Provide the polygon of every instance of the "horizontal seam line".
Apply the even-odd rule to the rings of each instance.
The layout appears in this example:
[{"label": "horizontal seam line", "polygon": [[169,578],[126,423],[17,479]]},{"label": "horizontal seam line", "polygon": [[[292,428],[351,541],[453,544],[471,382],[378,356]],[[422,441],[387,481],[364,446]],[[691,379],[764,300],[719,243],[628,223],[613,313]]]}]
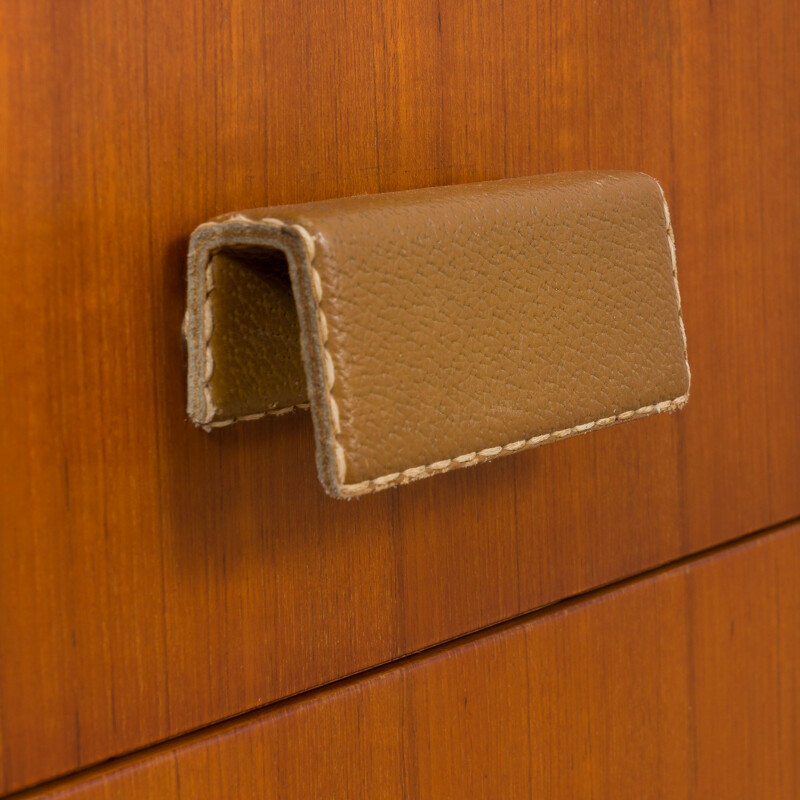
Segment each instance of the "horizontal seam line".
[{"label": "horizontal seam line", "polygon": [[515,441],[502,445],[495,445],[457,456],[406,469],[375,478],[351,484],[344,484],[341,488],[354,494],[363,493],[364,489],[372,485],[387,487],[401,481],[403,477],[418,477],[419,470],[439,473],[446,472],[453,468],[454,461],[460,467],[484,462],[500,455],[502,451],[516,452],[547,443],[551,438],[565,438],[574,433],[584,433],[595,427],[604,427],[639,416],[647,416],[682,407],[688,400],[688,395],[684,394],[674,399],[656,402],[633,410],[629,410],[599,418],[593,421]]},{"label": "horizontal seam line", "polygon": [[20,800],[34,793],[59,791],[83,776],[90,781],[118,767],[122,769],[131,768],[166,753],[172,748],[202,743],[270,713],[311,700],[325,693],[345,688],[359,681],[379,676],[390,670],[489,636],[547,614],[603,596],[626,586],[778,533],[800,523],[800,515],[796,515],[710,546],[675,558],[613,581],[586,589],[519,614],[409,652],[399,657],[297,692],[256,707],[211,722],[207,724],[79,768],[75,770],[0,796],[0,800]]}]

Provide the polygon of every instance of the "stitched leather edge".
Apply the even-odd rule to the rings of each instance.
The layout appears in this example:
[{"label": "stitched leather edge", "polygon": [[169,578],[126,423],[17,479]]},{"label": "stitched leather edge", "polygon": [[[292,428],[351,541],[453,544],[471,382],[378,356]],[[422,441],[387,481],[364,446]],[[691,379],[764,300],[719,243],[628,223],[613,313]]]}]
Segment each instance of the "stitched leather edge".
[{"label": "stitched leather edge", "polygon": [[685,405],[688,400],[688,393],[672,400],[668,400],[587,423],[521,440],[504,445],[486,448],[478,451],[412,468],[354,484],[346,484],[341,487],[343,497],[352,497],[406,483],[436,474],[489,461],[506,454],[535,448],[553,440],[565,439],[598,428],[605,427],[639,417],[649,416],[658,413],[677,411]]},{"label": "stitched leather edge", "polygon": [[[220,234],[218,247],[224,246],[224,228],[231,223],[257,227],[275,236],[274,241],[258,241],[263,245],[272,245],[286,253],[301,324],[303,354],[309,380],[309,393],[313,396],[319,384],[313,380],[309,336],[316,338],[316,360],[321,368],[324,397],[323,409],[317,409],[314,418],[317,423],[318,469],[321,481],[329,493],[339,498],[350,498],[404,484],[429,476],[485,462],[506,454],[535,448],[551,441],[569,438],[592,430],[659,413],[678,411],[688,402],[691,379],[686,336],[677,274],[676,249],[668,205],[662,186],[655,180],[662,197],[665,226],[671,258],[673,281],[687,374],[687,392],[681,396],[567,428],[479,450],[352,484],[346,484],[346,454],[337,437],[341,431],[338,406],[332,392],[336,377],[333,362],[325,346],[328,338],[328,322],[322,307],[323,291],[321,278],[313,263],[316,252],[314,238],[304,226],[269,217],[254,219],[241,214],[233,214],[200,226],[193,232],[189,258],[191,281],[197,282],[196,268],[202,263],[204,293],[200,326],[203,345],[202,361],[203,377],[202,389],[203,407],[200,424],[206,429],[287,413],[296,408],[314,408],[312,403],[278,409],[244,417],[214,420],[215,410],[210,394],[209,383],[213,373],[213,355],[209,347],[213,326],[209,297],[214,288],[210,265],[213,247],[207,246],[199,253],[198,240],[204,232]],[[300,302],[302,294],[300,265],[305,267],[305,293],[312,299],[314,330],[308,332]],[[301,242],[302,264],[295,263],[292,250],[279,241],[280,234],[289,234]],[[191,336],[197,342],[197,320],[190,318],[192,285],[183,334],[189,343]],[[189,414],[197,421],[198,399],[189,397]],[[192,359],[190,354],[190,387],[193,378]],[[242,244],[234,238],[228,244]]]},{"label": "stitched leather edge", "polygon": [[206,417],[211,420],[201,425],[205,431],[209,431],[214,428],[226,427],[237,422],[258,420],[266,416],[278,416],[286,414],[298,409],[306,409],[310,408],[310,403],[301,403],[277,408],[253,414],[234,417],[215,419],[217,409],[212,400],[210,384],[214,369],[214,361],[211,346],[211,338],[213,334],[213,316],[210,297],[214,289],[211,261],[210,257],[205,269],[206,281],[206,296],[204,302],[203,325],[204,350],[205,354],[203,395],[206,409]]},{"label": "stitched leather edge", "polygon": [[683,346],[684,363],[687,371],[687,389],[686,396],[688,401],[691,384],[691,372],[688,357],[688,349],[681,298],[678,280],[677,269],[676,247],[673,227],[671,221],[671,216],[665,193],[660,183],[652,177],[661,194],[668,244],[670,251],[673,281],[678,312],[678,317]]},{"label": "stitched leather edge", "polygon": [[688,350],[677,273],[676,250],[670,214],[664,191],[659,182],[651,178],[656,184],[661,194],[672,267],[672,273],[687,376],[687,392],[681,396],[572,427],[519,440],[505,445],[490,447],[474,452],[389,474],[354,484],[345,484],[340,487],[342,496],[349,498],[403,484],[435,474],[447,472],[453,469],[470,466],[485,462],[506,454],[535,448],[553,440],[565,439],[599,428],[659,413],[677,411],[688,402],[691,379],[691,374],[688,361]]},{"label": "stitched leather edge", "polygon": [[[242,215],[234,214],[222,221],[217,220],[198,226],[192,234],[188,258],[187,307],[183,323],[183,334],[189,349],[188,379],[189,395],[187,402],[187,412],[194,422],[207,431],[219,427],[225,427],[239,421],[252,421],[268,416],[282,415],[297,409],[306,409],[310,407],[309,402],[280,407],[249,415],[215,419],[218,410],[213,401],[210,384],[214,371],[214,360],[211,344],[214,328],[214,322],[211,297],[215,289],[212,265],[212,256],[226,246],[234,246],[240,243],[236,237],[227,238],[224,222],[254,222]],[[258,242],[267,246],[271,242]],[[285,249],[276,243],[277,249]]]},{"label": "stitched leather edge", "polygon": [[[335,437],[340,429],[337,403],[330,392],[334,380],[333,363],[324,347],[327,336],[327,320],[321,308],[321,279],[313,264],[315,244],[311,235],[303,226],[270,217],[252,218],[239,212],[215,219],[196,228],[191,237],[188,257],[187,306],[183,330],[188,349],[188,385],[187,412],[194,423],[207,430],[230,425],[237,421],[255,420],[267,415],[280,415],[298,408],[311,408],[317,443],[317,464],[320,481],[330,494],[341,498],[340,486],[343,482],[345,471],[344,451]],[[244,417],[215,418],[218,411],[214,404],[210,386],[214,368],[211,341],[214,323],[210,298],[214,288],[211,260],[214,253],[226,247],[236,248],[250,245],[274,248],[283,252],[287,259],[301,330],[301,347],[310,403],[276,409]]]},{"label": "stitched leather edge", "polygon": [[310,403],[302,403],[248,415],[218,419],[202,425],[203,429],[209,431],[215,428],[226,427],[237,422],[249,421],[253,421],[264,418],[266,416],[280,416],[290,413],[295,410],[303,409],[306,410],[310,408]]}]

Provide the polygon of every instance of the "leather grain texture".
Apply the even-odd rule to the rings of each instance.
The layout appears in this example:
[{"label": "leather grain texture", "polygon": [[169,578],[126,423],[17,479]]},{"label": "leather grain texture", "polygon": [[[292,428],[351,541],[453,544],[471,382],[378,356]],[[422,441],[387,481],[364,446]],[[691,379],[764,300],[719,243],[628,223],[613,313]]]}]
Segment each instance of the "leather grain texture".
[{"label": "leather grain texture", "polygon": [[[310,400],[317,443],[317,465],[323,487],[336,498],[359,495],[650,414],[676,410],[687,402],[690,381],[669,214],[657,181],[637,172],[559,174],[367,196],[233,213],[200,226],[191,237],[185,333],[189,352],[189,414],[195,422],[208,428],[289,410]],[[289,287],[300,326],[295,326]]]}]

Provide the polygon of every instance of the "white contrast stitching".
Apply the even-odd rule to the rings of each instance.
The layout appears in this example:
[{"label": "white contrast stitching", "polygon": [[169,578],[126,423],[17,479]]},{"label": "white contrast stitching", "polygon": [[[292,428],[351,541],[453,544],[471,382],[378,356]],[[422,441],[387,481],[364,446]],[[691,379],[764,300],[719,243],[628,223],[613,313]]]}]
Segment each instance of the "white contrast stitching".
[{"label": "white contrast stitching", "polygon": [[[341,429],[338,405],[331,391],[335,382],[335,371],[333,361],[326,347],[329,329],[327,319],[321,306],[323,293],[321,277],[313,264],[316,252],[314,239],[306,228],[298,224],[289,224],[274,218],[252,219],[241,214],[236,214],[210,224],[215,226],[221,223],[234,222],[256,225],[266,225],[296,232],[301,239],[307,258],[308,270],[316,315],[318,335],[322,347],[324,383],[330,422],[333,434],[332,443],[337,482],[342,486],[346,475],[346,454],[338,439]],[[206,418],[211,420],[217,410],[211,398],[210,380],[213,375],[213,355],[210,344],[213,328],[213,317],[210,300],[210,296],[214,288],[210,259],[206,272],[206,294],[204,306],[203,327],[205,342],[205,381],[203,390],[206,406]],[[309,408],[309,402],[260,413],[209,421],[203,427],[207,430],[230,425],[238,421],[256,420],[268,415],[276,416],[288,413],[297,408]]]},{"label": "white contrast stitching", "polygon": [[627,420],[639,416],[646,416],[667,411],[674,411],[682,407],[688,400],[688,394],[675,399],[662,402],[591,422],[513,442],[506,445],[486,448],[479,451],[413,468],[353,484],[347,484],[340,487],[342,494],[348,497],[366,493],[373,487],[381,489],[394,485],[405,483],[436,473],[442,473],[461,466],[469,466],[491,460],[505,452],[514,452],[539,446],[551,440],[557,440],[609,425],[614,422]]},{"label": "white contrast stitching", "polygon": [[[240,421],[253,421],[268,416],[280,416],[298,409],[309,409],[310,403],[300,403],[272,410],[246,415],[230,417],[215,420],[213,419],[218,410],[213,402],[210,384],[214,371],[214,358],[211,346],[214,324],[211,295],[215,289],[212,260],[210,257],[205,270],[205,297],[203,307],[203,334],[205,346],[203,395],[205,404],[205,417],[207,421],[201,425],[206,432],[214,428],[226,427]],[[281,221],[273,218],[265,218],[258,220],[253,220],[240,214],[234,214],[221,222],[243,222],[251,224],[271,224],[282,228],[289,227]],[[313,240],[307,232],[299,226],[290,226],[298,231],[302,230],[303,240],[312,258],[314,250]],[[199,226],[213,228],[219,225],[221,221],[215,221]]]},{"label": "white contrast stitching", "polygon": [[266,416],[279,416],[290,413],[295,410],[300,409],[308,409],[311,403],[300,403],[293,405],[287,406],[273,410],[235,417],[231,417],[212,421],[202,425],[203,429],[208,431],[214,428],[219,428],[227,426],[237,422],[250,421],[254,421],[262,418]]},{"label": "white contrast stitching", "polygon": [[663,207],[667,232],[668,244],[670,251],[674,287],[678,311],[679,324],[683,345],[684,362],[686,367],[689,384],[691,383],[691,372],[688,359],[688,347],[682,308],[681,296],[678,282],[676,250],[674,231],[671,222],[671,215],[663,188],[658,181],[656,181],[662,197]]},{"label": "white contrast stitching", "polygon": [[[549,441],[562,439],[621,421],[679,409],[685,405],[689,397],[688,392],[675,399],[663,401],[583,424],[517,441],[502,446],[486,448],[479,451],[413,468],[353,484],[341,485],[340,489],[343,496],[352,497],[369,492],[373,487],[377,490],[418,479],[434,473],[445,472],[457,467],[472,465],[490,460],[505,452],[514,452],[539,446]],[[676,251],[669,210],[663,190],[659,185],[662,196],[671,261],[672,273],[683,345],[684,361],[690,381],[687,343],[677,276]]]},{"label": "white contrast stitching", "polygon": [[[323,296],[321,276],[313,264],[316,249],[313,238],[305,228],[296,224],[291,225],[274,218],[253,219],[237,214],[215,223],[234,221],[250,224],[266,224],[296,231],[304,245],[308,259],[309,278],[316,311],[317,328],[322,349],[325,392],[333,436],[332,442],[339,493],[344,497],[353,497],[375,490],[380,490],[460,467],[473,465],[493,459],[502,454],[537,447],[549,441],[562,439],[631,419],[680,409],[688,400],[688,392],[674,399],[663,401],[563,429],[437,461],[352,484],[345,484],[346,470],[346,454],[338,439],[341,429],[338,405],[332,393],[336,378],[334,364],[327,347],[329,330],[326,316],[321,307]],[[669,211],[662,189],[662,194],[682,342],[687,373],[690,377],[685,329],[677,277],[676,252]],[[206,337],[206,380],[204,391],[208,408],[215,409],[210,403],[209,379],[213,373],[213,358],[209,344],[213,322],[209,305],[204,314],[204,333]],[[209,428],[226,426],[238,421],[258,419],[266,415],[276,415],[286,413],[296,408],[308,408],[310,404],[306,403],[274,411],[211,422],[203,427]],[[207,286],[206,303],[213,288],[212,276],[206,275]]]}]

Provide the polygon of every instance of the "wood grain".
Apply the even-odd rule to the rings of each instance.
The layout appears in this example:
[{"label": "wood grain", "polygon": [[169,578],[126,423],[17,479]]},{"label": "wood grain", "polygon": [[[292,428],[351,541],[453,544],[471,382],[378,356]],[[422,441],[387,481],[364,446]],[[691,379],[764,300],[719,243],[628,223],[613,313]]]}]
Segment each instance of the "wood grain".
[{"label": "wood grain", "polygon": [[353,681],[140,755],[29,795],[50,800],[155,797],[170,800],[206,797],[233,798],[524,798],[723,798],[727,800],[792,800],[800,791],[800,731],[797,714],[800,679],[800,526],[794,526],[561,606]]},{"label": "wood grain", "polygon": [[[0,5],[0,234],[3,243],[0,370],[5,422],[0,428],[0,789],[11,791],[256,707],[800,514],[800,345],[797,217],[800,212],[798,17],[790,0],[568,2],[401,0],[395,3],[186,0],[5,0]],[[328,501],[315,480],[310,422],[302,414],[204,434],[185,422],[181,323],[187,235],[197,223],[225,210],[353,194],[583,168],[641,169],[661,179],[671,203],[694,383],[690,406],[679,416],[645,420],[352,503]]]}]

